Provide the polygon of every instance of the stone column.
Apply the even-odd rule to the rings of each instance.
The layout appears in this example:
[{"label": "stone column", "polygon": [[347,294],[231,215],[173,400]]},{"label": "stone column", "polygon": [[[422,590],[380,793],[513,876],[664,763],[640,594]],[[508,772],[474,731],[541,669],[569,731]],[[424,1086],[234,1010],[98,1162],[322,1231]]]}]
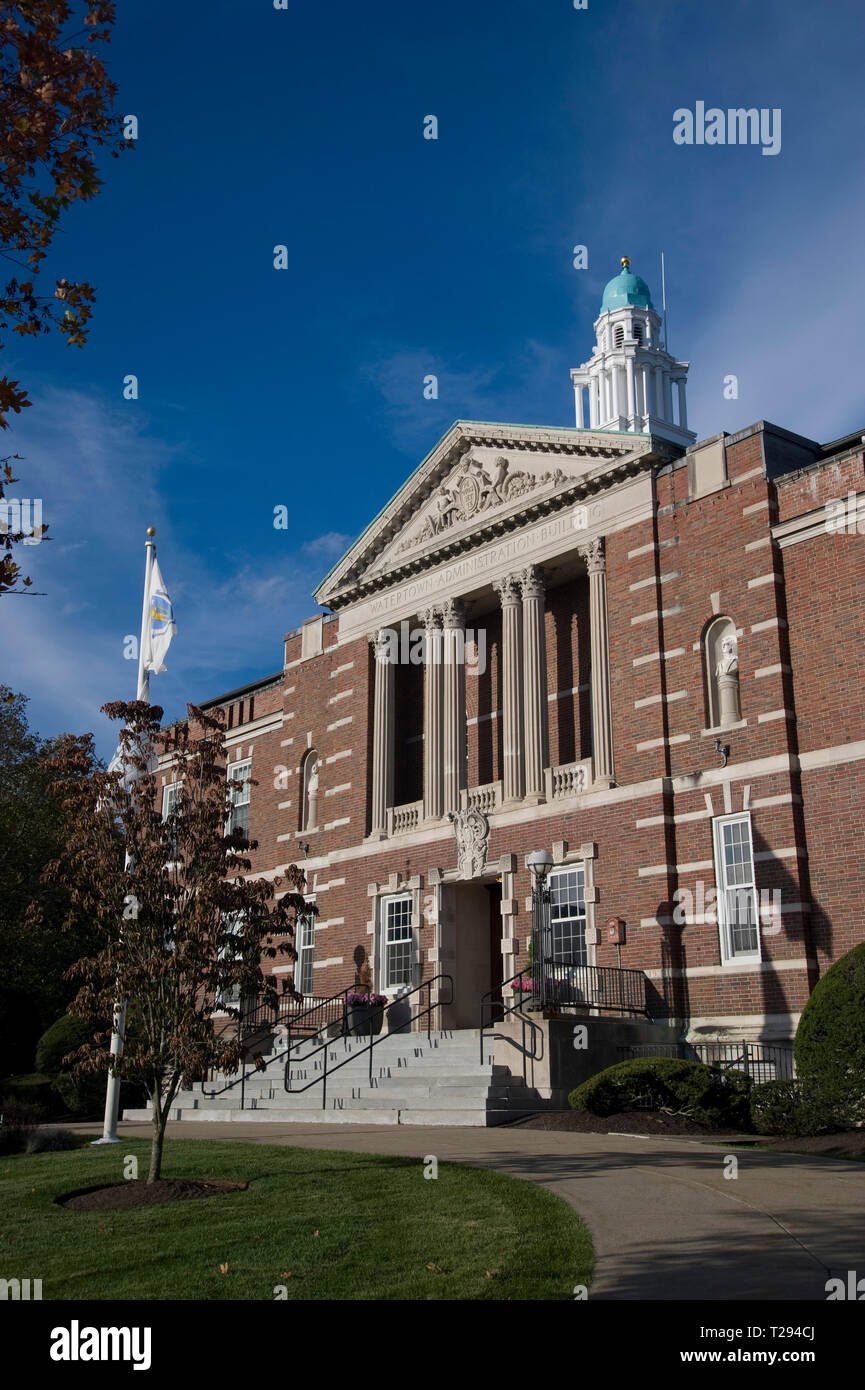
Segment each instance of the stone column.
[{"label": "stone column", "polygon": [[584,429],[583,396],[583,388],[580,384],[575,386],[576,429]]},{"label": "stone column", "polygon": [[519,576],[522,591],[523,647],[524,732],[525,746],[525,798],[536,802],[544,799],[545,780],[544,775],[548,760],[548,703],[545,628],[545,588],[543,572],[538,566],[530,566]]},{"label": "stone column", "polygon": [[603,538],[599,538],[578,549],[588,568],[590,591],[591,693],[593,730],[593,763],[595,783],[611,786],[614,776],[611,713],[605,545]]},{"label": "stone column", "polygon": [[448,599],[443,604],[443,809],[444,813],[460,810],[460,791],[466,786],[466,716],[465,693],[465,609],[461,599]]},{"label": "stone column", "polygon": [[384,630],[380,630],[369,638],[375,658],[372,769],[371,827],[370,838],[383,838],[386,834],[388,809],[393,803],[394,777],[395,697],[395,665],[389,633]]},{"label": "stone column", "polygon": [[589,385],[589,405],[590,427],[597,428],[599,423],[599,404],[598,379],[596,375],[590,378]]},{"label": "stone column", "polygon": [[442,653],[442,617],[440,609],[433,607],[420,614],[426,628],[425,656],[424,719],[424,819],[440,819],[443,813],[443,788],[442,712],[443,676]]},{"label": "stone column", "polygon": [[521,601],[517,579],[511,576],[493,583],[502,605],[502,678],[503,728],[503,799],[505,803],[521,801],[524,788],[523,756],[522,621]]},{"label": "stone column", "polygon": [[684,378],[678,378],[676,382],[678,393],[679,427],[686,431],[687,428],[687,414],[685,389],[686,383]]},{"label": "stone column", "polygon": [[611,392],[611,414],[613,422],[618,429],[618,418],[620,414],[619,385],[619,370],[617,366],[613,365],[610,370]]},{"label": "stone column", "polygon": [[627,388],[627,413],[629,420],[629,424],[633,422],[636,412],[636,393],[635,370],[635,362],[633,357],[628,356],[626,360]]}]

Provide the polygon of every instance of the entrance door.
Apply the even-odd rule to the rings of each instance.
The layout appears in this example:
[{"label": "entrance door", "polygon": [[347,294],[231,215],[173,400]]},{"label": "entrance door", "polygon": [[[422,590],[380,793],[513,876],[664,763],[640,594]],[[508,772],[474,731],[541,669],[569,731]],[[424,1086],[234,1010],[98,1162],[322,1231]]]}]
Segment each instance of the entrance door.
[{"label": "entrance door", "polygon": [[501,999],[502,971],[502,953],[501,884],[459,881],[448,886],[447,905],[442,941],[446,954],[444,958],[452,961],[451,973],[454,980],[454,1008],[447,1011],[448,1019],[446,1026],[458,1028],[478,1028],[480,1020],[481,997],[493,989]]},{"label": "entrance door", "polygon": [[[500,882],[485,884],[489,899],[489,988],[492,992],[493,1002],[501,1007],[502,999],[503,969],[502,945],[503,927],[501,910],[502,894],[502,887]],[[493,1020],[501,1017],[501,1009],[491,1008],[487,1016]]]}]

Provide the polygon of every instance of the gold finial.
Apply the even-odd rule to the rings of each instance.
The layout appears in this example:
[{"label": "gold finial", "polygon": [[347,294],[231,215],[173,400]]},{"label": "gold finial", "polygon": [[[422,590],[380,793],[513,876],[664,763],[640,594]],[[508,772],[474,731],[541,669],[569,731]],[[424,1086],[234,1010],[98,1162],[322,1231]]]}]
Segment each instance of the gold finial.
[{"label": "gold finial", "polygon": [[156,528],[148,527],[146,533],[148,537],[153,537],[156,533]]},{"label": "gold finial", "polygon": [[629,256],[622,256],[620,262],[623,269],[627,269],[631,265],[631,260]]}]

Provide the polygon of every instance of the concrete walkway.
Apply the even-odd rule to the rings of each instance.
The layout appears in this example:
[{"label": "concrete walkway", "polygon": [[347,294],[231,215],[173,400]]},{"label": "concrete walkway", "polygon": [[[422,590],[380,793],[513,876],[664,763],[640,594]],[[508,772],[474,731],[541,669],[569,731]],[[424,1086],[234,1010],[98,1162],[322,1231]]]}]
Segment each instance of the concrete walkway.
[{"label": "concrete walkway", "polygon": [[[825,1281],[853,1270],[865,1277],[865,1164],[731,1149],[686,1140],[542,1131],[509,1127],[473,1128],[176,1123],[168,1125],[169,1137],[236,1141],[416,1157],[420,1162],[426,1155],[483,1166],[543,1184],[571,1205],[589,1225],[598,1262],[590,1298],[610,1300],[826,1300]],[[120,1137],[150,1137],[149,1125],[122,1122]],[[724,1178],[725,1154],[736,1152],[738,1177]]]}]

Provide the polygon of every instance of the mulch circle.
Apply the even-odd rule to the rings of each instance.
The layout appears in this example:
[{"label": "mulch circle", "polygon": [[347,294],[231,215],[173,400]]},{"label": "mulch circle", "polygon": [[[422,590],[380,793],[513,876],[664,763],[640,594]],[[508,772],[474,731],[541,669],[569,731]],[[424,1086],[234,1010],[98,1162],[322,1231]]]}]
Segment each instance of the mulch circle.
[{"label": "mulch circle", "polygon": [[613,1132],[644,1135],[695,1136],[710,1136],[714,1131],[685,1116],[642,1110],[621,1112],[601,1117],[582,1111],[543,1111],[524,1119],[514,1122],[514,1127],[552,1131],[568,1131],[585,1133],[606,1134]]},{"label": "mulch circle", "polygon": [[150,1185],[141,1180],[77,1191],[55,1199],[56,1203],[68,1209],[80,1211],[97,1211],[131,1209],[170,1202],[204,1198],[247,1189],[248,1183],[223,1180],[160,1179]]}]

